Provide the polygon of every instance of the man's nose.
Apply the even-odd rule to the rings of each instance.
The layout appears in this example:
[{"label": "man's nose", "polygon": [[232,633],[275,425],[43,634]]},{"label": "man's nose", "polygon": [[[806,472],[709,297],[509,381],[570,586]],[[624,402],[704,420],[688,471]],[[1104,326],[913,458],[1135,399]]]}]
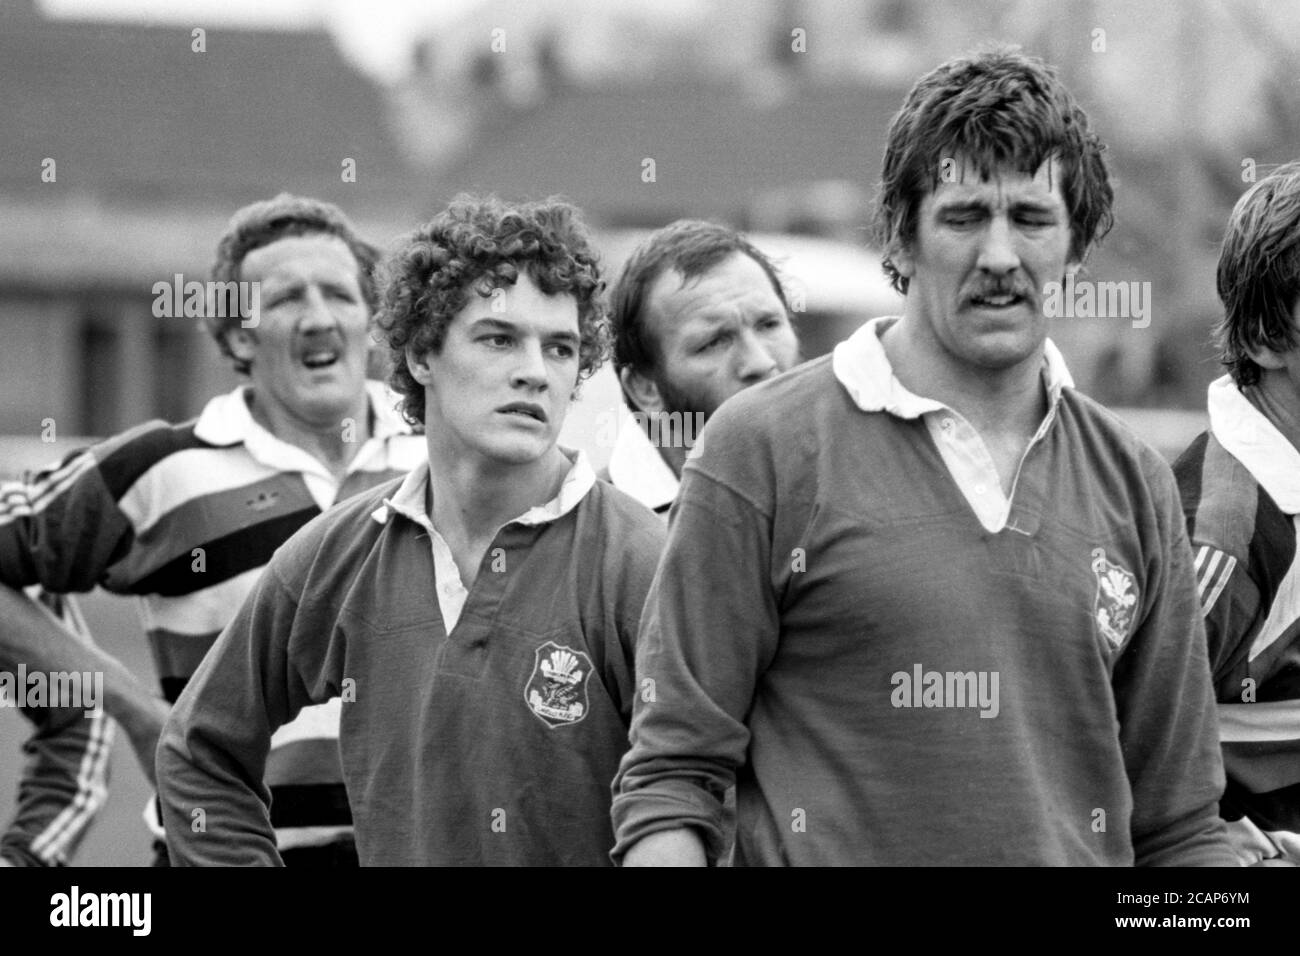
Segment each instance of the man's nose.
[{"label": "man's nose", "polygon": [[1013,271],[1019,267],[1020,261],[1014,243],[1013,231],[1006,216],[994,215],[981,236],[977,266],[983,271],[997,275],[1004,275]]},{"label": "man's nose", "polygon": [[335,327],[338,320],[331,309],[324,293],[319,289],[312,288],[308,290],[303,299],[303,305],[298,323],[301,333]]},{"label": "man's nose", "polygon": [[545,390],[548,384],[547,368],[541,342],[535,339],[524,339],[517,353],[517,361],[512,372],[512,385],[519,387],[527,387]]},{"label": "man's nose", "polygon": [[777,370],[778,364],[767,347],[766,343],[751,329],[745,329],[739,337],[736,361],[736,376],[747,385],[753,384],[770,376]]}]

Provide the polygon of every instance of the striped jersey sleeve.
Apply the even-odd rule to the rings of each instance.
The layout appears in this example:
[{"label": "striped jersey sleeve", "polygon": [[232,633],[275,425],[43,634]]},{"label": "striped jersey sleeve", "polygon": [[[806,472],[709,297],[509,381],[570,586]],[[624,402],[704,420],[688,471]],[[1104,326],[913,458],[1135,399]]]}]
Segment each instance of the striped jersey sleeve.
[{"label": "striped jersey sleeve", "polygon": [[[329,505],[303,469],[305,453],[258,430],[252,423],[242,390],[212,399],[198,420],[176,425],[156,421],[141,425],[32,477],[0,487],[0,581],[18,587],[37,583],[58,592],[87,590],[97,585],[112,593],[138,596],[142,620],[164,698],[174,704],[208,651],[252,590],[274,551]],[[351,831],[351,817],[338,756],[339,701],[334,700],[305,710],[275,737],[265,779],[273,794],[272,820],[281,849],[326,843]],[[337,501],[403,474],[426,456],[423,437],[386,426],[364,443],[332,496]],[[162,835],[152,801],[145,820],[157,837]]]},{"label": "striped jersey sleeve", "polygon": [[[0,856],[14,865],[45,866],[67,865],[108,795],[109,758],[116,727],[104,712],[89,716],[79,707],[54,708],[44,707],[24,710],[24,715],[34,724],[35,732],[24,745],[25,761],[17,792],[17,808],[12,821],[0,839]],[[74,600],[41,592],[37,597],[84,641],[91,638]]]},{"label": "striped jersey sleeve", "polygon": [[1199,437],[1176,467],[1195,557],[1196,574],[1217,701],[1227,785],[1220,808],[1235,845],[1246,863],[1279,856],[1300,864],[1300,569],[1296,546],[1300,518],[1285,513],[1211,434]]}]

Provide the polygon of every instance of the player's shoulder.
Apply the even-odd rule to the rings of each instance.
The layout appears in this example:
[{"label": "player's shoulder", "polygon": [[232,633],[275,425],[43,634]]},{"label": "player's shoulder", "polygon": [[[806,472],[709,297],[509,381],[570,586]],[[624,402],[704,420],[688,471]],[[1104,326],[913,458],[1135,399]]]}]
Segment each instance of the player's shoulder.
[{"label": "player's shoulder", "polygon": [[829,399],[837,398],[836,382],[832,366],[832,355],[828,354],[798,365],[778,375],[743,390],[722,404],[715,416],[725,421],[748,422],[756,426],[772,428],[799,422],[816,416],[818,406]]},{"label": "player's shoulder", "polygon": [[1070,432],[1070,438],[1082,446],[1077,450],[1091,466],[1134,472],[1149,481],[1173,490],[1174,484],[1170,464],[1159,451],[1143,439],[1119,416],[1096,400],[1072,387],[1062,389],[1058,416]]},{"label": "player's shoulder", "polygon": [[731,453],[745,449],[760,450],[776,445],[787,448],[790,441],[819,432],[833,420],[832,407],[842,406],[846,396],[838,385],[833,372],[830,354],[802,364],[781,374],[745,389],[725,401],[713,415],[702,433],[703,443],[718,451],[726,450]]},{"label": "player's shoulder", "polygon": [[598,475],[596,480],[580,507],[589,509],[602,532],[616,542],[627,541],[633,545],[643,545],[656,548],[661,546],[666,537],[666,529],[662,519],[638,500]]},{"label": "player's shoulder", "polygon": [[1195,438],[1175,462],[1174,471],[1193,544],[1221,551],[1245,565],[1263,567],[1290,567],[1296,548],[1296,534],[1292,517],[1283,510],[1247,467],[1222,444],[1212,430],[1207,429]]},{"label": "player's shoulder", "polygon": [[211,447],[195,433],[195,419],[180,423],[152,420],[129,429],[67,457],[60,465],[60,469],[78,468],[93,464],[115,498],[120,497],[138,480],[161,462],[180,452],[192,449]]},{"label": "player's shoulder", "polygon": [[290,578],[298,578],[308,573],[317,574],[322,568],[346,564],[350,560],[368,553],[391,519],[391,510],[383,502],[395,494],[405,476],[391,479],[361,491],[335,504],[305,524],[279,547],[272,558],[272,563],[281,575]]}]

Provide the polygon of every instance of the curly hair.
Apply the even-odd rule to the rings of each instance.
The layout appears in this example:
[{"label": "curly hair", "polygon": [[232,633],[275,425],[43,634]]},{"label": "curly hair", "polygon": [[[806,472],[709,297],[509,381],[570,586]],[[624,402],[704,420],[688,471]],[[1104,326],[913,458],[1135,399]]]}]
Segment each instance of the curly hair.
[{"label": "curly hair", "polygon": [[470,300],[471,293],[488,298],[496,288],[515,285],[522,269],[545,295],[573,295],[579,309],[579,383],[594,373],[609,353],[609,334],[598,258],[578,208],[557,197],[526,203],[510,203],[491,196],[458,195],[442,213],[401,241],[380,266],[381,304],[376,320],[378,331],[389,350],[389,384],[401,397],[401,412],[411,424],[424,424],[425,388],[414,379],[406,364],[406,349],[418,354],[441,351],[449,324]]},{"label": "curly hair", "polygon": [[[219,242],[211,275],[214,282],[239,282],[243,259],[251,252],[285,238],[316,234],[335,235],[347,245],[357,263],[359,283],[364,300],[372,315],[378,305],[373,273],[379,257],[377,248],[359,237],[350,221],[336,205],[310,198],[295,196],[285,192],[269,200],[256,202],[241,208],[234,214]],[[203,318],[204,324],[224,355],[232,361],[237,372],[248,375],[250,365],[232,352],[227,337],[229,332],[240,324],[241,318],[235,310],[208,308]]]},{"label": "curly hair", "polygon": [[883,268],[895,289],[906,295],[909,282],[895,267],[892,257],[915,241],[920,203],[939,183],[947,159],[960,159],[986,180],[1005,168],[1032,175],[1049,159],[1056,158],[1062,167],[1062,189],[1071,225],[1070,258],[1081,263],[1092,247],[1104,237],[1113,224],[1113,192],[1103,154],[1105,146],[1089,128],[1088,117],[1051,67],[1012,48],[1002,47],[944,63],[919,80],[908,94],[889,131],[877,197],[874,233],[885,254]]},{"label": "curly hair", "polygon": [[1214,330],[1222,361],[1239,387],[1254,385],[1260,380],[1261,368],[1248,354],[1254,349],[1285,353],[1297,345],[1296,321],[1293,314],[1300,297],[1300,161],[1284,164],[1244,193],[1233,208],[1226,230],[1217,267],[1217,290],[1226,312]]},{"label": "curly hair", "polygon": [[[613,332],[613,360],[617,372],[629,367],[646,375],[655,371],[660,361],[658,345],[647,327],[645,309],[648,291],[662,273],[670,269],[680,273],[686,282],[708,271],[733,253],[739,252],[752,258],[765,273],[788,316],[791,310],[786,291],[772,261],[737,231],[727,226],[703,220],[683,219],[662,227],[642,242],[627,261],[611,294],[611,320]],[[633,411],[638,410],[625,391],[624,400]]]}]

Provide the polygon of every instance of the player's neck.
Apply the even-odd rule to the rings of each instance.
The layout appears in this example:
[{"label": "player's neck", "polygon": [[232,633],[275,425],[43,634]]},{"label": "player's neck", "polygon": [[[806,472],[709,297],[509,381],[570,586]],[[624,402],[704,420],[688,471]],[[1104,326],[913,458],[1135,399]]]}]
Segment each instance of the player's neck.
[{"label": "player's neck", "polygon": [[272,401],[260,400],[258,395],[250,390],[248,400],[250,411],[255,421],[277,438],[302,449],[323,464],[337,478],[341,478],[348,466],[370,434],[369,408],[366,395],[360,396],[356,407],[337,419],[326,422],[311,421]]},{"label": "player's neck", "polygon": [[1293,447],[1300,449],[1300,392],[1288,375],[1287,369],[1262,369],[1262,374],[1257,384],[1246,389],[1244,394],[1251,402],[1281,433]]},{"label": "player's neck", "polygon": [[904,387],[918,396],[938,401],[962,415],[982,435],[1016,434],[1027,437],[1035,432],[1047,412],[1047,399],[1042,382],[1043,353],[1041,349],[1028,359],[1013,366],[995,370],[965,366],[950,360],[937,342],[921,340],[908,323],[899,322],[885,332],[882,341],[895,376]]},{"label": "player's neck", "polygon": [[555,445],[537,461],[513,466],[472,454],[457,454],[452,450],[434,446],[432,439],[428,444],[432,503],[430,511],[431,520],[440,533],[469,541],[492,538],[502,526],[534,507],[542,505],[554,498],[571,466],[567,457]]}]

